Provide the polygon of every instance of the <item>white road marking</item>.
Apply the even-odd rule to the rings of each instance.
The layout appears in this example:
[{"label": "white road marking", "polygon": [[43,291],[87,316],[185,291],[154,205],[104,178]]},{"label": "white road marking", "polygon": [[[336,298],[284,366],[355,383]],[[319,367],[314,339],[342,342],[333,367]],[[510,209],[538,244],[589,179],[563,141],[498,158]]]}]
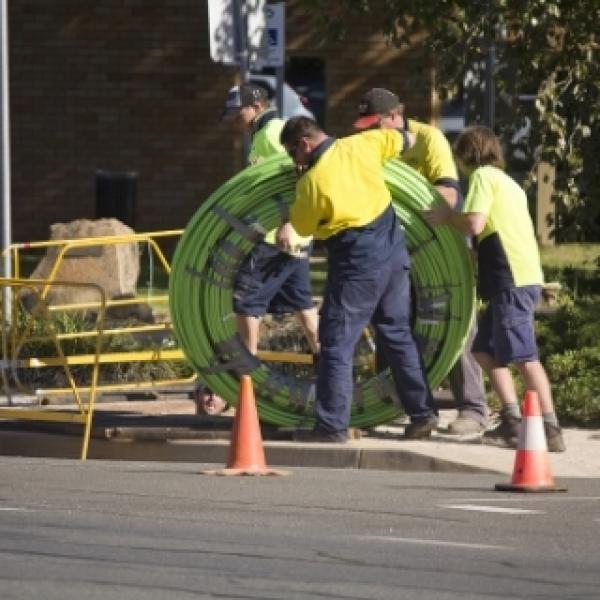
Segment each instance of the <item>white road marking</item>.
[{"label": "white road marking", "polygon": [[473,511],[496,513],[515,514],[545,514],[545,511],[528,509],[513,508],[468,504],[446,504],[444,505],[437,505],[443,508],[456,509],[460,510]]},{"label": "white road marking", "polygon": [[[496,503],[526,502],[537,502],[560,501],[596,501],[600,500],[600,496],[581,497],[552,495],[546,495],[542,496],[538,495],[530,495],[525,498],[522,494],[516,497],[495,497],[493,501]],[[485,498],[462,498],[458,501],[465,502],[487,502],[491,501],[489,496]],[[457,498],[448,501],[456,502]]]},{"label": "white road marking", "polygon": [[4,511],[11,512],[9,511],[18,512],[31,512],[31,509],[22,508],[18,507],[0,507],[0,511]]},{"label": "white road marking", "polygon": [[433,540],[414,538],[408,538],[381,536],[356,536],[362,539],[376,541],[402,543],[406,544],[425,545],[451,547],[455,547],[468,548],[480,550],[482,549],[501,550],[514,550],[514,547],[500,545],[478,544],[465,543],[439,540]]}]

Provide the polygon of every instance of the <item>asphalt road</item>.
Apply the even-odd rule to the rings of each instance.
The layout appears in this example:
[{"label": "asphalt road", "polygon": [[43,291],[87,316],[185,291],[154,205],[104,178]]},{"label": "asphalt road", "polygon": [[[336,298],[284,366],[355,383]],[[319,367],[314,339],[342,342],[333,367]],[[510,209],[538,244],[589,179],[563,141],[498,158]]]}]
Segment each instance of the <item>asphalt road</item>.
[{"label": "asphalt road", "polygon": [[0,598],[4,600],[133,599],[170,600],[206,598],[231,599],[437,599],[597,599],[600,595],[600,479],[561,480],[570,490],[565,493],[523,495],[497,492],[492,488],[503,476],[316,469],[294,469],[289,477],[217,477],[197,474],[202,464],[80,461],[0,457]]}]

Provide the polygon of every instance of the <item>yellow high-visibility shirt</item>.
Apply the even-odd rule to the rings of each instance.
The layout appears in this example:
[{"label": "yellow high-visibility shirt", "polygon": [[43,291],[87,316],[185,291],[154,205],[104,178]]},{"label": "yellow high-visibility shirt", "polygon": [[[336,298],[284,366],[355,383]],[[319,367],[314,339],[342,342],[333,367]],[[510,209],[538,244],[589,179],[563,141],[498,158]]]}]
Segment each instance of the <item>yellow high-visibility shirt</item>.
[{"label": "yellow high-visibility shirt", "polygon": [[543,274],[538,246],[525,192],[514,180],[503,171],[493,166],[488,165],[476,169],[469,177],[469,188],[464,208],[464,213],[479,213],[486,216],[486,223],[484,229],[477,237],[479,289],[481,296],[485,299],[492,297],[497,292],[508,288],[543,284]]},{"label": "yellow high-visibility shirt", "polygon": [[434,184],[440,180],[453,180],[458,181],[458,173],[453,158],[451,146],[442,131],[436,127],[416,121],[407,119],[407,130],[415,135],[415,143],[403,153],[401,160],[419,172],[430,182]]},{"label": "yellow high-visibility shirt", "polygon": [[[261,159],[267,158],[275,154],[285,154],[285,149],[280,143],[279,138],[285,122],[279,118],[275,117],[268,120],[258,129],[253,134],[251,140],[251,146],[249,151],[248,160],[249,164],[255,164],[259,163]],[[264,116],[264,112],[258,119]]]},{"label": "yellow high-visibility shirt", "polygon": [[399,155],[403,148],[404,143],[402,134],[398,130],[382,129],[366,131],[337,140],[329,147],[297,182],[296,199],[290,210],[290,221],[300,235],[313,235],[318,239],[326,239],[343,230],[363,226],[371,222],[384,212],[390,203],[391,195],[384,181],[382,166],[384,162]]},{"label": "yellow high-visibility shirt", "polygon": [[[257,121],[264,120],[264,123],[253,133],[248,158],[249,164],[258,164],[261,160],[277,154],[285,154],[285,149],[280,142],[280,135],[285,122],[281,119],[265,113],[257,117]],[[313,240],[309,237],[303,237],[294,232],[291,241],[291,246],[289,253],[293,255],[302,255]],[[264,241],[269,244],[276,245],[276,240],[275,240],[277,229],[273,229],[266,234]]]}]

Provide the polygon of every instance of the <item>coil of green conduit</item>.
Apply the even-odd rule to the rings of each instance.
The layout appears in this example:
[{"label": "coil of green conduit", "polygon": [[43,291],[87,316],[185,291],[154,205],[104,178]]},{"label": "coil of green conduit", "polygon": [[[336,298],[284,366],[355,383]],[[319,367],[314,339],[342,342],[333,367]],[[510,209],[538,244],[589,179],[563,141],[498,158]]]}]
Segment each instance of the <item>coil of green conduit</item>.
[{"label": "coil of green conduit", "polygon": [[[311,426],[314,398],[314,381],[288,377],[275,367],[260,361],[248,353],[237,334],[232,298],[232,288],[240,263],[265,233],[280,224],[293,200],[296,179],[291,162],[287,157],[276,156],[242,171],[219,188],[201,205],[188,224],[178,244],[172,263],[169,292],[171,313],[175,334],[185,355],[206,385],[233,404],[237,403],[239,374],[252,375],[260,419],[279,426]],[[431,388],[440,384],[460,354],[473,317],[474,305],[473,275],[468,251],[462,235],[447,226],[429,228],[419,213],[439,200],[434,188],[414,170],[395,159],[385,165],[385,178],[392,195],[395,209],[403,225],[412,262],[411,276],[416,302],[415,334],[420,344]],[[401,414],[389,370],[355,385],[350,425],[365,428],[387,422]]]}]

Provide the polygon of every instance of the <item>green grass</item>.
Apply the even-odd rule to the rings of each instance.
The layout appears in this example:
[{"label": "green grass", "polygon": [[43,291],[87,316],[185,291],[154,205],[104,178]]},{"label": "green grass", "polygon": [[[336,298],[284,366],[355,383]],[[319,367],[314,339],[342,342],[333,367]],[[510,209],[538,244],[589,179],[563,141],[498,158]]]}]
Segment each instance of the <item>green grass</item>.
[{"label": "green grass", "polygon": [[541,247],[541,257],[543,266],[548,268],[557,269],[569,268],[594,270],[598,268],[600,257],[600,244],[582,244],[561,244],[553,246],[545,246]]},{"label": "green grass", "polygon": [[600,244],[582,244],[562,244],[554,246],[546,246],[541,249],[542,264],[546,281],[558,281],[565,290],[570,290],[573,300],[583,296],[589,296],[600,295],[600,279],[599,275],[600,261]]}]

